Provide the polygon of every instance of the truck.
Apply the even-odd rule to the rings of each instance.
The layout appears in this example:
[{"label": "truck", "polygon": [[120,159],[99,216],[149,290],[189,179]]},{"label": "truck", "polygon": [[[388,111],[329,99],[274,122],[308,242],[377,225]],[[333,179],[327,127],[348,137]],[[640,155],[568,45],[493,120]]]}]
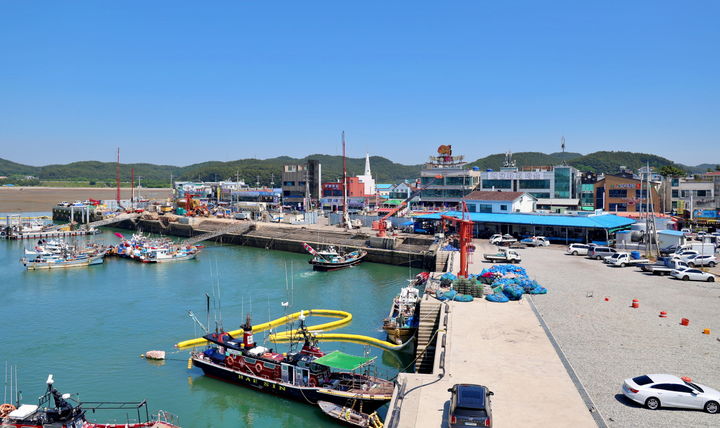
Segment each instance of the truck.
[{"label": "truck", "polygon": [[684,268],[690,268],[684,261],[671,259],[672,258],[663,258],[654,263],[648,263],[639,265],[642,271],[651,273],[655,275],[669,275],[673,269]]},{"label": "truck", "polygon": [[649,263],[648,259],[638,257],[634,257],[631,253],[624,252],[620,252],[615,254],[608,259],[607,264],[618,267],[635,266],[643,264]]},{"label": "truck", "polygon": [[710,242],[705,242],[703,243],[689,243],[680,247],[678,251],[679,252],[683,250],[692,250],[697,251],[699,255],[714,255],[716,251],[716,245]]},{"label": "truck", "polygon": [[487,253],[483,255],[485,260],[493,262],[519,263],[521,260],[521,258],[517,252],[513,250],[505,249],[501,249],[496,253]]}]

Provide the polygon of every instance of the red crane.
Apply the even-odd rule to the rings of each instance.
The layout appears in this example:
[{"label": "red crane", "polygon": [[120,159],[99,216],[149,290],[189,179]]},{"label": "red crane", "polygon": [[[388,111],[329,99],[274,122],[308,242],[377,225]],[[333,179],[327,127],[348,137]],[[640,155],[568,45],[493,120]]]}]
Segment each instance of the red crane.
[{"label": "red crane", "polygon": [[380,219],[373,222],[372,229],[377,230],[377,237],[386,237],[387,227],[387,219],[388,219],[396,214],[406,207],[412,199],[416,196],[423,190],[437,181],[442,179],[444,177],[441,175],[436,175],[433,180],[426,184],[411,192],[410,196]]},{"label": "red crane", "polygon": [[468,278],[468,252],[472,241],[474,221],[466,219],[467,207],[464,201],[462,203],[462,218],[459,218],[443,215],[441,217],[443,223],[442,228],[444,230],[446,221],[451,222],[457,229],[459,237],[460,269],[458,276]]}]

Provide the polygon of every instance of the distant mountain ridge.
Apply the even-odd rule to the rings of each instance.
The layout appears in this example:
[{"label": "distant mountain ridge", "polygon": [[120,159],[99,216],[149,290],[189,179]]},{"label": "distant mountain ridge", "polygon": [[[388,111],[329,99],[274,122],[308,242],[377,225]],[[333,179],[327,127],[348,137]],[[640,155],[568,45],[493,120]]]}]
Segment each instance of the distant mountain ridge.
[{"label": "distant mountain ridge", "polygon": [[[293,163],[304,163],[309,159],[317,159],[321,162],[323,181],[331,181],[342,177],[342,156],[315,154],[300,158],[284,156],[266,159],[242,159],[230,161],[209,161],[183,167],[145,163],[121,164],[121,181],[130,181],[130,170],[134,167],[136,179],[141,177],[143,186],[168,186],[172,175],[175,180],[233,180],[238,176],[249,184],[269,185],[272,181],[277,186],[281,186],[282,165]],[[600,151],[585,155],[571,152],[559,152],[547,154],[539,152],[513,152],[512,157],[519,167],[557,165],[564,162],[583,171],[614,173],[622,166],[637,169],[649,163],[651,167],[659,168],[666,165],[676,166],[691,173],[699,173],[715,169],[717,165],[707,163],[695,166],[677,164],[663,157],[651,154],[619,151]],[[0,176],[35,176],[45,181],[59,180],[70,181],[95,181],[114,186],[116,164],[112,162],[84,161],[35,167],[21,164],[0,158]],[[380,156],[371,156],[370,161],[373,174],[377,182],[396,182],[406,179],[413,179],[419,176],[422,165],[403,165]],[[469,163],[469,166],[484,169],[500,169],[503,165],[505,154],[498,153],[489,155]],[[348,175],[353,176],[364,173],[365,158],[347,158]]]}]

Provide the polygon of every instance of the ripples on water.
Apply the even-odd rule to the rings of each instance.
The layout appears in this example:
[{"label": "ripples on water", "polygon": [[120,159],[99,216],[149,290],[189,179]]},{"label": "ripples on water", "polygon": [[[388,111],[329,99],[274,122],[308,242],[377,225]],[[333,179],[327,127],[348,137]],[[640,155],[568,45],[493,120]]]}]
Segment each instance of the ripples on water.
[{"label": "ripples on water", "polygon": [[[392,297],[419,271],[406,268],[369,263],[334,272],[313,272],[307,255],[236,246],[209,244],[195,261],[153,265],[112,258],[106,259],[105,265],[56,271],[27,272],[18,261],[24,247],[32,247],[34,242],[1,240],[0,245],[0,274],[4,303],[0,312],[4,328],[1,334],[0,363],[17,364],[24,402],[31,404],[44,391],[47,374],[53,373],[60,392],[79,393],[82,400],[148,400],[151,410],[163,409],[179,415],[182,427],[299,427],[336,426],[315,407],[281,399],[202,376],[198,369],[187,370],[187,352],[171,353],[165,363],[151,363],[138,357],[147,350],[160,349],[172,352],[172,344],[202,333],[186,315],[189,308],[205,323],[204,293],[213,294],[218,287],[222,300],[222,321],[226,329],[234,329],[244,322],[244,313],[252,311],[254,324],[284,316],[281,301],[292,301],[292,312],[302,309],[340,309],[353,313],[353,323],[339,331],[385,338],[379,325],[387,314]],[[348,343],[326,343],[320,345],[327,351],[338,349],[358,355],[366,351],[378,358],[378,368],[388,376],[394,376],[399,368],[407,366],[412,359],[376,349]],[[110,230],[91,239],[110,243],[117,241]],[[319,319],[309,319],[310,326]],[[273,348],[285,345],[267,344]]]}]

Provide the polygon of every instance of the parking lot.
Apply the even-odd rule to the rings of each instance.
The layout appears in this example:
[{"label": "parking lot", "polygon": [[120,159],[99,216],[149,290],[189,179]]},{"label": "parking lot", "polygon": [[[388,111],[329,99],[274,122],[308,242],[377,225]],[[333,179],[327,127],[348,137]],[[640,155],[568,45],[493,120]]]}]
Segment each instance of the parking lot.
[{"label": "parking lot", "polygon": [[[687,282],[642,273],[636,267],[614,268],[594,260],[564,254],[565,247],[553,246],[543,248],[531,248],[520,250],[523,257],[522,263],[529,275],[548,288],[549,293],[533,300],[537,307],[597,407],[609,426],[627,427],[650,426],[720,426],[720,415],[711,415],[701,411],[666,409],[650,411],[625,399],[620,392],[623,379],[649,373],[666,373],[690,377],[697,382],[720,390],[720,283]],[[689,327],[680,325],[681,317],[690,319]],[[639,299],[639,309],[631,308],[632,299]],[[667,311],[667,318],[659,317],[660,311]],[[705,328],[712,332],[708,335],[702,333]]]}]

